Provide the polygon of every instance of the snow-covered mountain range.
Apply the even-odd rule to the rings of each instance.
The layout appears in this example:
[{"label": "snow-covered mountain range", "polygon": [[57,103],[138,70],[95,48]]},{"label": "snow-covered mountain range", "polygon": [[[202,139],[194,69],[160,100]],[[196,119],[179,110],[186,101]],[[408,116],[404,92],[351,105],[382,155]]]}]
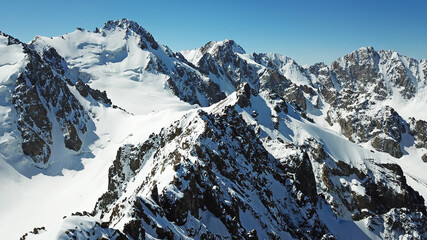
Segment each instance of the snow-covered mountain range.
[{"label": "snow-covered mountain range", "polygon": [[133,21],[123,19],[109,22],[92,32],[82,29],[57,37],[37,37],[29,43],[24,43],[0,31],[0,193],[0,239],[317,239],[427,239],[426,201],[427,189],[427,60],[415,60],[390,50],[386,51],[363,47],[338,59],[329,66],[319,63],[312,66],[301,66],[289,57],[272,53],[248,53],[233,40],[213,41],[198,49],[176,52],[157,42],[151,34]]}]

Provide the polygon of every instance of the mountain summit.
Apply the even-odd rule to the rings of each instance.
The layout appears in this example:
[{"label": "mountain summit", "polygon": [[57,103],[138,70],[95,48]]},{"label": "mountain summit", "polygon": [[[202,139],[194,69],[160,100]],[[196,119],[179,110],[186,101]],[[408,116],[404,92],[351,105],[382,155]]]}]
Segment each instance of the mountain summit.
[{"label": "mountain summit", "polygon": [[232,40],[212,41],[197,49],[176,52],[156,41],[152,35],[134,21],[123,19],[109,22],[92,32],[81,29],[54,38],[36,37],[29,45],[0,32],[0,179],[0,227],[0,237],[7,239],[191,239],[347,239],[351,236],[356,239],[427,239],[426,205],[427,185],[424,168],[427,161],[427,61],[409,58],[394,51],[363,47],[336,60],[329,66],[323,63],[303,67],[289,57],[273,53],[248,53]]},{"label": "mountain summit", "polygon": [[[101,30],[102,32],[109,31],[113,31],[118,29],[128,31],[132,31],[135,33],[140,35],[144,40],[148,42],[150,47],[155,50],[159,49],[158,48],[158,44],[150,33],[143,28],[137,23],[131,20],[129,20],[125,18],[124,18],[120,20],[110,21],[106,22],[104,26]],[[140,46],[143,47],[145,46]]]},{"label": "mountain summit", "polygon": [[141,27],[137,22],[124,18],[123,19],[115,20],[110,20],[105,23],[103,29],[108,30],[112,30],[117,28],[126,29],[130,29],[136,32],[138,32],[147,31]]}]

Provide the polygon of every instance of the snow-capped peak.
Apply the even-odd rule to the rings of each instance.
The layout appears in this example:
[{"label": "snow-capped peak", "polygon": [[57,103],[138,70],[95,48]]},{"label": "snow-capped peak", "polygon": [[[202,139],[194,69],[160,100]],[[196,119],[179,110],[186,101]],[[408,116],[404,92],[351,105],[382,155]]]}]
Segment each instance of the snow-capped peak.
[{"label": "snow-capped peak", "polygon": [[378,62],[379,55],[378,57],[378,52],[375,51],[373,47],[369,46],[367,47],[362,47],[356,50],[351,53],[344,56],[340,58],[335,62],[338,62],[341,66],[345,66],[349,64],[365,64],[374,65],[375,58]]},{"label": "snow-capped peak", "polygon": [[110,20],[105,23],[103,28],[101,29],[108,30],[114,30],[118,28],[123,29],[130,29],[136,32],[141,31],[147,31],[141,27],[137,22],[124,18],[122,19],[114,20]]},{"label": "snow-capped peak", "polygon": [[5,37],[3,38],[7,39],[6,45],[18,44],[22,43],[21,41],[9,35],[4,33],[1,30],[0,32],[0,36]]},{"label": "snow-capped peak", "polygon": [[229,56],[237,54],[245,54],[244,49],[233,40],[227,39],[221,41],[210,41],[203,46],[192,50],[186,50],[179,52],[184,56],[186,60],[197,66],[198,66],[201,59],[208,54],[212,56],[217,56],[218,58],[222,58],[226,56]]},{"label": "snow-capped peak", "polygon": [[208,42],[205,46],[201,48],[201,51],[203,54],[207,52],[211,53],[211,54],[218,50],[216,49],[230,50],[237,53],[244,54],[246,54],[245,53],[244,49],[233,40],[229,39],[226,39],[222,41],[212,41]]},{"label": "snow-capped peak", "polygon": [[282,64],[292,63],[296,63],[293,59],[285,55],[274,53],[265,53],[266,57],[267,57],[273,61],[278,61],[282,62]]},{"label": "snow-capped peak", "polygon": [[371,46],[366,46],[362,47],[355,51],[358,52],[373,52],[376,50]]},{"label": "snow-capped peak", "polygon": [[[103,35],[107,35],[118,31],[121,32],[125,31],[126,33],[125,38],[126,38],[130,35],[135,34],[141,36],[142,39],[150,45],[152,49],[157,50],[159,46],[159,45],[151,34],[137,23],[134,21],[123,18],[124,19],[114,20],[110,20],[106,22],[104,26],[101,30],[97,29],[96,28],[95,33],[101,32]],[[142,43],[141,43],[142,45],[147,45]]]}]

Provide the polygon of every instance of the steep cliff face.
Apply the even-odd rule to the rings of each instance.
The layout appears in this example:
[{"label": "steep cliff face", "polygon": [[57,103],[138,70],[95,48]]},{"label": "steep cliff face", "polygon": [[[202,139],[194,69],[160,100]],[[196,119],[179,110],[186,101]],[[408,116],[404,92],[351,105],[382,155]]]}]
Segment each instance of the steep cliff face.
[{"label": "steep cliff face", "polygon": [[423,62],[400,55],[396,52],[392,51],[376,51],[371,47],[364,47],[333,62],[331,66],[331,70],[341,87],[362,93],[366,93],[373,88],[375,94],[387,94],[385,95],[399,94],[403,97],[408,99],[414,97],[418,91],[418,88],[425,84],[426,79],[423,70]]},{"label": "steep cliff face", "polygon": [[69,149],[76,151],[80,150],[82,143],[79,134],[83,134],[87,131],[86,124],[89,118],[78,101],[70,91],[64,76],[59,75],[60,70],[64,73],[64,69],[58,69],[53,68],[46,62],[58,62],[58,59],[62,59],[53,48],[43,53],[41,56],[29,46],[25,50],[28,57],[28,63],[25,68],[24,72],[20,74],[16,81],[16,86],[13,95],[13,103],[18,115],[18,128],[21,132],[23,139],[22,145],[24,153],[29,156],[37,163],[47,163],[51,153],[50,147],[53,143],[52,136],[52,121],[57,121],[63,134],[65,146]]},{"label": "steep cliff face", "polygon": [[[333,62],[328,72],[314,72],[314,76],[328,79],[321,88],[324,99],[333,107],[328,110],[327,119],[331,125],[338,123],[341,128],[341,132],[352,141],[361,142],[370,142],[376,150],[386,152],[395,157],[399,158],[403,155],[401,145],[407,144],[402,142],[402,136],[409,131],[408,114],[403,119],[393,107],[402,108],[397,102],[408,102],[407,106],[411,108],[411,102],[423,95],[425,87],[426,79],[424,72],[424,63],[401,55],[393,51],[376,51],[371,47],[360,49]],[[424,104],[422,100],[419,104]]]},{"label": "steep cliff face", "polygon": [[[417,105],[425,106],[424,96],[426,80],[424,60],[419,61],[400,55],[393,51],[376,51],[371,47],[364,47],[337,60],[329,67],[321,63],[305,68],[301,67],[292,60],[283,56],[272,54],[254,54],[254,60],[262,65],[280,72],[281,76],[285,76],[296,85],[287,86],[288,92],[288,102],[294,103],[302,109],[306,109],[308,105],[313,104],[314,108],[322,111],[327,122],[332,126],[336,124],[341,128],[340,132],[350,140],[359,143],[369,142],[376,150],[388,153],[394,157],[401,158],[404,151],[401,146],[410,144],[402,141],[402,136],[407,133],[410,126],[409,121],[410,116],[424,117],[411,109],[418,109]],[[311,111],[312,115],[316,115],[315,111]]]},{"label": "steep cliff face", "polygon": [[[5,34],[1,34],[6,44],[2,45],[3,51],[14,49],[14,53],[7,52],[11,55],[22,55],[19,68],[9,71],[10,75],[2,79],[2,83],[9,83],[4,85],[4,98],[3,106],[9,108],[13,114],[9,114],[5,120],[13,122],[10,131],[13,138],[20,143],[20,148],[23,155],[29,157],[37,168],[47,168],[50,164],[49,160],[51,155],[53,146],[62,146],[77,153],[82,148],[82,138],[87,131],[87,124],[92,120],[72,91],[75,87],[70,79],[70,70],[64,59],[59,55],[55,49],[47,47],[42,48],[36,45],[23,43]],[[108,99],[105,93],[102,97],[96,100],[99,101]],[[87,92],[96,93],[96,91],[87,86]],[[13,129],[16,128],[20,132],[19,136]]]}]

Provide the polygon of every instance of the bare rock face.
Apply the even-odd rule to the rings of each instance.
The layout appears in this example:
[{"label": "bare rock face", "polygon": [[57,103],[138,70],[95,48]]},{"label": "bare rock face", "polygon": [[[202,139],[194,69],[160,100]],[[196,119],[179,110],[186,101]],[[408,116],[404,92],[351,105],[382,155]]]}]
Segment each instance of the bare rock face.
[{"label": "bare rock face", "polygon": [[373,180],[365,182],[366,191],[371,197],[371,202],[375,209],[369,209],[378,213],[384,213],[389,211],[394,208],[405,208],[410,209],[415,212],[419,212],[426,213],[426,210],[424,206],[424,199],[415,191],[407,184],[406,179],[400,166],[396,164],[377,164],[385,169],[381,172],[388,178],[393,176],[396,178],[390,182],[400,185],[401,192],[397,192],[392,188],[384,184],[379,184]]},{"label": "bare rock face", "polygon": [[288,102],[292,103],[298,108],[304,110],[307,108],[306,99],[303,92],[300,87],[299,88],[296,84],[292,84],[289,88],[287,88],[285,95],[285,100]]},{"label": "bare rock face", "polygon": [[281,161],[281,167],[285,172],[293,174],[296,188],[307,198],[305,199],[300,199],[301,203],[308,201],[314,205],[318,202],[318,197],[316,185],[316,180],[313,171],[312,165],[310,161],[309,155],[303,151],[302,154],[299,154],[291,156],[285,161]]},{"label": "bare rock face", "polygon": [[[332,123],[331,118],[335,118],[341,128],[341,132],[351,141],[356,142],[367,142],[372,140],[372,145],[377,151],[386,152],[395,157],[400,158],[403,154],[400,145],[402,139],[402,135],[406,133],[409,126],[407,122],[393,109],[387,106],[373,115],[369,115],[365,114],[366,110],[363,110],[363,105],[360,105],[361,109],[357,109],[355,113],[348,113],[342,112],[337,116],[329,118],[330,123]],[[334,112],[330,111],[328,115],[332,116]]]},{"label": "bare rock face", "polygon": [[[125,225],[123,230],[124,234],[125,234],[135,239],[145,240],[145,229],[140,227],[141,225],[141,223],[140,222],[136,220],[132,220]],[[160,238],[165,236],[159,236],[159,237]]]},{"label": "bare rock face", "polygon": [[[178,77],[168,78],[167,82],[172,91],[176,95],[182,100],[188,102],[192,104],[198,104],[201,106],[207,106],[211,104],[215,103],[225,98],[225,94],[220,91],[219,85],[212,81],[204,82],[201,77],[191,72],[187,72],[183,71],[182,76]],[[206,96],[207,102],[200,101],[196,96],[200,93]]]},{"label": "bare rock face", "polygon": [[37,88],[28,86],[23,76],[17,78],[13,99],[13,103],[19,117],[18,120],[18,128],[20,131],[23,138],[22,148],[25,155],[29,156],[36,162],[48,163],[47,162],[50,156],[51,150],[49,144],[52,144],[52,140],[51,131],[52,125],[47,116],[47,112],[38,95]]},{"label": "bare rock face", "polygon": [[112,105],[112,103],[111,99],[108,98],[106,93],[105,91],[101,92],[100,90],[90,88],[87,84],[84,83],[80,80],[78,80],[75,85],[76,88],[83,97],[88,97],[89,95],[95,100],[99,102],[103,103],[107,105]]},{"label": "bare rock face", "polygon": [[76,129],[74,125],[69,121],[67,121],[65,127],[65,132],[64,137],[65,147],[67,147],[67,148],[75,151],[79,151],[81,147],[82,143],[82,142],[79,137]]},{"label": "bare rock face", "polygon": [[372,142],[372,146],[377,150],[383,152],[387,152],[391,155],[397,158],[403,157],[402,156],[403,154],[400,147],[399,142],[393,139],[387,138],[375,137]]},{"label": "bare rock face", "polygon": [[23,43],[15,43],[22,45],[27,58],[27,63],[24,70],[17,78],[12,96],[12,102],[17,114],[17,126],[23,139],[22,146],[24,154],[32,158],[35,163],[47,164],[51,153],[52,137],[52,129],[53,121],[58,123],[63,134],[65,146],[70,149],[76,151],[80,150],[82,144],[79,134],[83,134],[87,131],[86,124],[89,118],[81,105],[68,88],[66,79],[64,75],[67,69],[63,59],[57,53],[54,49],[50,48],[40,53],[33,49],[31,45],[27,45]]},{"label": "bare rock face", "polygon": [[416,120],[413,118],[411,118],[410,121],[410,134],[414,136],[415,140],[415,146],[418,148],[422,148],[420,147],[427,148],[427,122],[423,120]]},{"label": "bare rock face", "polygon": [[237,44],[232,40],[226,40],[222,42],[208,42],[205,46],[201,48],[202,57],[197,64],[199,67],[201,72],[205,74],[212,73],[218,77],[225,78],[236,88],[241,82],[248,82],[253,85],[260,84],[257,82],[258,76],[257,72],[254,67],[247,63],[248,62],[237,55],[240,54],[245,53],[242,47]]},{"label": "bare rock face", "polygon": [[[203,77],[200,73],[190,66],[194,66],[187,61],[181,62],[182,55],[173,54],[172,52],[167,52],[170,56],[172,61],[174,61],[174,67],[167,67],[165,63],[157,56],[151,56],[150,62],[145,70],[150,71],[156,74],[161,73],[169,76],[167,83],[169,87],[177,97],[178,97],[182,100],[192,104],[197,104],[201,106],[207,106],[217,102],[225,98],[225,94],[220,89],[219,85],[207,77]],[[200,100],[198,96],[204,96]]]},{"label": "bare rock face", "polygon": [[372,216],[368,218],[368,228],[373,231],[376,229],[381,229],[379,230],[385,234],[383,234],[384,238],[394,239],[397,233],[402,236],[413,236],[413,229],[419,229],[421,234],[414,238],[422,239],[427,231],[427,221],[425,218],[425,214],[418,212],[414,212],[408,209],[403,208],[397,209],[396,208],[391,210],[387,213],[383,215]]},{"label": "bare rock face", "polygon": [[137,22],[123,18],[124,19],[115,20],[111,20],[105,23],[103,30],[113,30],[117,28],[132,30],[134,32],[138,34],[142,37],[141,39],[140,46],[143,50],[149,47],[152,49],[157,50],[159,47],[158,43],[150,33],[140,26]]},{"label": "bare rock face", "polygon": [[49,146],[46,142],[30,129],[29,128],[25,129],[24,127],[20,127],[18,128],[21,132],[22,136],[24,140],[22,144],[23,153],[28,156],[32,158],[36,163],[42,163],[46,164],[50,156],[51,152],[51,150]]},{"label": "bare rock face", "polygon": [[[400,57],[400,55],[392,51],[376,51],[371,47],[365,47],[347,55],[332,63],[331,70],[334,78],[338,80],[341,87],[347,89],[357,92],[361,94],[368,93],[370,88],[373,88],[375,93],[378,94],[379,100],[385,98],[390,92],[386,87],[384,83],[385,73],[392,85],[401,89],[400,94],[405,98],[413,98],[416,92],[416,83],[413,81],[414,77],[411,72],[407,70],[404,63]],[[414,59],[407,59],[409,63],[409,67],[416,64]],[[381,68],[388,68],[387,72],[382,72]]]},{"label": "bare rock face", "polygon": [[236,89],[238,99],[237,104],[243,108],[251,105],[250,98],[252,94],[252,90],[249,85],[248,83],[244,83],[240,85],[239,86],[237,90]]},{"label": "bare rock face", "polygon": [[276,70],[271,69],[267,69],[262,73],[260,75],[260,83],[261,89],[267,89],[271,91],[273,91],[281,95],[283,95],[290,86],[291,86],[292,82],[287,79],[276,71]]},{"label": "bare rock face", "polygon": [[331,70],[334,74],[337,79],[340,79],[340,83],[342,87],[353,91],[357,91],[364,94],[367,90],[365,86],[376,82],[378,77],[379,77],[377,69],[380,56],[371,46],[367,48],[362,48],[350,54],[343,57],[341,64],[337,61],[332,63]]},{"label": "bare rock face", "polygon": [[[422,84],[424,80],[417,69],[422,67],[422,62],[400,55],[393,51],[376,51],[371,47],[364,47],[337,60],[329,67],[323,64],[316,64],[306,69],[317,81],[318,92],[331,107],[328,111],[326,119],[331,125],[338,123],[341,128],[341,132],[352,142],[365,142],[372,141],[372,145],[379,151],[390,153],[394,157],[400,158],[403,153],[399,146],[403,134],[407,133],[410,127],[412,130],[411,135],[415,136],[417,146],[423,145],[423,135],[420,121],[417,132],[416,122],[408,123],[400,117],[398,113],[388,106],[384,106],[382,110],[378,111],[378,104],[394,95],[400,95],[404,98],[411,99],[417,94],[417,85]],[[372,115],[373,110],[378,113]],[[421,135],[417,136],[418,131]]]},{"label": "bare rock face", "polygon": [[[325,195],[335,196],[330,204],[339,212],[343,213],[348,210],[351,214],[351,219],[358,220],[371,216],[375,216],[378,214],[385,214],[395,209],[410,209],[415,212],[425,213],[424,200],[421,196],[408,185],[401,169],[397,164],[388,164],[376,165],[373,169],[381,167],[381,170],[377,173],[373,170],[361,171],[343,162],[337,162],[336,167],[327,168],[325,164],[322,170],[321,178],[326,187]],[[342,203],[347,210],[339,210]],[[335,179],[341,179],[339,184]],[[361,191],[354,191],[357,187]],[[396,187],[399,189],[397,192]]]}]

